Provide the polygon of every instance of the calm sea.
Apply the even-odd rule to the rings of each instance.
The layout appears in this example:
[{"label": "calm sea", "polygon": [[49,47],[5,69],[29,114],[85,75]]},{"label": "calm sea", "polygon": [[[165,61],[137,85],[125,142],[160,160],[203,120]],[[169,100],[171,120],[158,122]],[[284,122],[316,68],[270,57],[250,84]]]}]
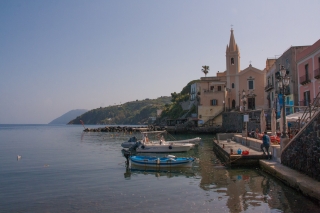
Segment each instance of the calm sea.
[{"label": "calm sea", "polygon": [[[194,156],[200,159],[191,169],[171,171],[144,171],[126,168],[120,145],[123,141],[127,141],[134,134],[82,132],[83,127],[79,125],[0,125],[0,212],[28,212],[32,213],[77,212],[176,212],[311,212],[320,212],[320,207],[315,203],[257,168],[224,168],[213,152],[211,142],[214,135],[200,135],[203,139],[200,145],[187,153],[175,154],[179,156]],[[175,135],[176,139],[194,137],[195,135]],[[17,154],[21,156],[20,160],[17,159]],[[90,126],[94,128],[99,126]]]}]

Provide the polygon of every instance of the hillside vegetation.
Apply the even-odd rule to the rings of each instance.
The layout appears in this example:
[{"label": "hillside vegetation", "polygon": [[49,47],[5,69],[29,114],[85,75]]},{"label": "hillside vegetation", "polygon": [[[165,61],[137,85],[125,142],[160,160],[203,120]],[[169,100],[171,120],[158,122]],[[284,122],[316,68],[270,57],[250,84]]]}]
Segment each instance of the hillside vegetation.
[{"label": "hillside vegetation", "polygon": [[[180,104],[182,102],[188,101],[190,98],[191,85],[197,82],[199,80],[194,80],[190,82],[182,89],[183,90],[179,93],[175,93],[177,92],[171,93],[172,103],[170,104],[165,105],[165,107],[161,115],[161,118],[158,120],[169,119],[176,119],[181,117],[184,115],[188,116],[189,115],[192,113],[195,113],[197,109],[196,109],[195,105],[191,110],[185,111],[183,110]],[[187,115],[185,114],[188,113]]]},{"label": "hillside vegetation", "polygon": [[149,118],[152,117],[156,117],[157,109],[164,109],[166,105],[170,105],[171,101],[171,97],[162,97],[155,99],[144,99],[146,100],[128,102],[121,105],[110,106],[108,107],[94,109],[87,112],[70,121],[68,124],[81,124],[80,119],[86,124],[124,124],[133,125],[146,124],[150,123]]}]

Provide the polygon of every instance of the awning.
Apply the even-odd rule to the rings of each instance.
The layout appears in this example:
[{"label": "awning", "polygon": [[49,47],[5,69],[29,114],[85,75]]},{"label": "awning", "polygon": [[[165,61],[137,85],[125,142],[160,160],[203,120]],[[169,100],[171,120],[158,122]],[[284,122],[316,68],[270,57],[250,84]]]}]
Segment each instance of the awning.
[{"label": "awning", "polygon": [[[297,112],[286,116],[287,123],[288,122],[294,122],[298,120],[299,118],[301,119],[303,115],[303,112]],[[281,122],[280,121],[281,118],[277,119],[277,122]]]}]

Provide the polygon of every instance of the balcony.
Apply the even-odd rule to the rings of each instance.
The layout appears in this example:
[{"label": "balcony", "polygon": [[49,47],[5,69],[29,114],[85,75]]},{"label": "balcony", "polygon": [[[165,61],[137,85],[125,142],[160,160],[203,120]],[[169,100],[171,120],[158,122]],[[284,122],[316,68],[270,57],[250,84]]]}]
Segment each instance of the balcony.
[{"label": "balcony", "polygon": [[309,106],[310,103],[311,105],[319,107],[320,105],[320,98],[318,97],[316,98],[315,98],[312,100],[302,100],[297,102],[299,102],[299,106]]},{"label": "balcony", "polygon": [[223,92],[225,91],[222,90],[215,89],[211,90],[203,90],[203,91],[205,94],[210,93]]},{"label": "balcony", "polygon": [[314,78],[319,79],[320,79],[320,68],[319,68],[315,70],[314,71]]},{"label": "balcony", "polygon": [[265,92],[272,90],[274,87],[275,86],[271,83],[267,83],[269,84],[265,87]]},{"label": "balcony", "polygon": [[305,76],[301,76],[300,79],[300,83],[301,85],[305,85],[309,83],[311,83],[311,81],[309,77],[309,75],[303,75]]}]

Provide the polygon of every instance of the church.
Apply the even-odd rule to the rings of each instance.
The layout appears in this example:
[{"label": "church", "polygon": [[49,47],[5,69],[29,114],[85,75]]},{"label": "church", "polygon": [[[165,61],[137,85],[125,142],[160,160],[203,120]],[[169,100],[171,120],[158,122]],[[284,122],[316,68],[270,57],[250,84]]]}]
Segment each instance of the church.
[{"label": "church", "polygon": [[216,76],[210,77],[201,77],[199,81],[191,86],[191,98],[194,93],[195,95],[194,101],[198,107],[198,116],[199,124],[205,124],[210,121],[216,124],[222,123],[222,112],[227,111],[245,111],[266,108],[266,95],[265,90],[266,80],[266,71],[255,68],[251,64],[246,68],[240,71],[240,49],[236,42],[233,29],[231,29],[231,33],[229,43],[226,48],[226,70],[222,72],[218,72]]}]

